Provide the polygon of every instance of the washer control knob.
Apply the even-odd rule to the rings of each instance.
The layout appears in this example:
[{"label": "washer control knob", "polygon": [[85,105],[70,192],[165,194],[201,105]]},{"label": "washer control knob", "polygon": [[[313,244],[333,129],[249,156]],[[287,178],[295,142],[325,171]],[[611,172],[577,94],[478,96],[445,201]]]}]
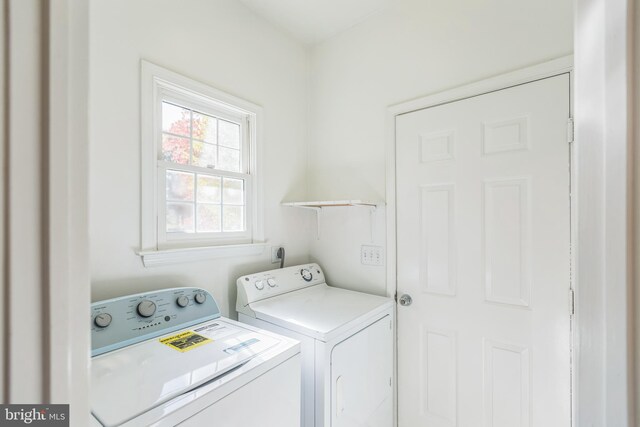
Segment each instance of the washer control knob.
[{"label": "washer control knob", "polygon": [[302,278],[307,282],[309,282],[312,280],[313,276],[310,270],[308,269],[302,269],[300,273],[301,273]]},{"label": "washer control knob", "polygon": [[200,293],[196,293],[194,298],[197,304],[203,304],[206,300],[206,294],[202,292],[198,292]]},{"label": "washer control knob", "polygon": [[112,321],[112,317],[110,314],[106,313],[102,313],[97,315],[94,319],[94,321],[95,325],[101,328],[105,328],[110,325]]},{"label": "washer control knob", "polygon": [[264,282],[261,280],[257,281],[256,280],[255,285],[256,289],[261,290],[265,289],[264,288]]},{"label": "washer control knob", "polygon": [[183,308],[187,306],[189,302],[189,298],[187,296],[183,295],[176,299],[176,302],[178,306]]},{"label": "washer control knob", "polygon": [[139,303],[137,307],[137,311],[140,316],[145,317],[145,318],[150,317],[155,314],[156,310],[156,304],[152,301],[148,300],[144,300]]},{"label": "washer control knob", "polygon": [[276,280],[272,278],[270,278],[267,280],[267,284],[270,286],[268,287],[275,287],[276,285]]}]

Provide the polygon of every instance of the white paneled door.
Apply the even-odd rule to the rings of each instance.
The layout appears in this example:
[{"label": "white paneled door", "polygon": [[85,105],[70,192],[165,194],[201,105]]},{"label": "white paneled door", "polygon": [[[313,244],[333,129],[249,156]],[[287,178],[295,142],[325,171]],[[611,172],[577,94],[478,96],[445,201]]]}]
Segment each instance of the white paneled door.
[{"label": "white paneled door", "polygon": [[570,161],[567,127],[570,114],[569,73],[397,116],[396,123],[397,265],[398,295],[411,295],[413,304],[398,307],[398,381],[399,427],[570,427],[570,317],[569,306],[570,272]]}]

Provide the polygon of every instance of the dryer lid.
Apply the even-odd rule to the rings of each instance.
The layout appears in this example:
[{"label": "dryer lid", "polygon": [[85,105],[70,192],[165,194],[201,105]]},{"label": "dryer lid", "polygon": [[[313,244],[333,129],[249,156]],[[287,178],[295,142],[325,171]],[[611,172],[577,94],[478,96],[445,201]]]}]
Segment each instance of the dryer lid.
[{"label": "dryer lid", "polygon": [[277,345],[280,341],[276,338],[234,325],[218,319],[137,344],[93,358],[91,365],[91,405],[94,416],[105,426],[116,426],[128,421],[186,392],[201,386],[250,360],[256,356]]},{"label": "dryer lid", "polygon": [[257,318],[320,340],[325,342],[342,332],[356,326],[367,319],[394,306],[392,298],[383,297],[329,286],[324,283],[250,304],[250,308],[254,311]]}]

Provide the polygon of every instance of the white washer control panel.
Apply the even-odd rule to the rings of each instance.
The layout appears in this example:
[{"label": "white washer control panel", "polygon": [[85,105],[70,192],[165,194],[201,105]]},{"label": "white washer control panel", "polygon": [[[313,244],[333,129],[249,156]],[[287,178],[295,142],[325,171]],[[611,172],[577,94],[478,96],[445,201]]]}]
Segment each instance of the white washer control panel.
[{"label": "white washer control panel", "polygon": [[243,307],[251,303],[296,290],[323,283],[325,283],[325,277],[319,265],[314,263],[272,270],[244,276],[240,277],[237,281],[238,292],[237,307]]},{"label": "white washer control panel", "polygon": [[91,324],[92,356],[94,356],[161,335],[199,323],[220,317],[220,311],[213,297],[206,291],[200,288],[184,287],[131,295],[96,302],[91,305]]}]

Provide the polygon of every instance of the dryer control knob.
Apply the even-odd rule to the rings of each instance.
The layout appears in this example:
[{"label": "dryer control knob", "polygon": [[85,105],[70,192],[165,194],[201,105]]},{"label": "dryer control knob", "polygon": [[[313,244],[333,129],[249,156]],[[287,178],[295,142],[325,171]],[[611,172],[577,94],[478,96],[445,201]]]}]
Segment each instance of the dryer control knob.
[{"label": "dryer control knob", "polygon": [[187,306],[189,302],[189,298],[186,296],[182,295],[176,299],[176,303],[178,306],[183,308]]},{"label": "dryer control knob", "polygon": [[112,321],[112,317],[110,314],[106,313],[102,313],[97,315],[94,319],[94,324],[99,327],[101,328],[105,328],[110,325]]},{"label": "dryer control knob", "polygon": [[301,271],[301,275],[303,279],[307,282],[309,282],[312,280],[313,276],[310,270],[308,269],[302,269]]},{"label": "dryer control knob", "polygon": [[265,289],[264,288],[264,282],[261,280],[257,281],[256,280],[255,285],[256,289],[261,290]]},{"label": "dryer control knob", "polygon": [[267,281],[267,283],[269,286],[270,287],[275,287],[276,285],[277,284],[275,279],[271,278],[270,277]]},{"label": "dryer control knob", "polygon": [[144,300],[138,304],[137,309],[138,314],[143,317],[151,317],[156,311],[156,304],[152,301],[148,300]]},{"label": "dryer control knob", "polygon": [[196,294],[194,298],[197,304],[203,304],[206,300],[206,296],[204,293],[200,292]]}]

